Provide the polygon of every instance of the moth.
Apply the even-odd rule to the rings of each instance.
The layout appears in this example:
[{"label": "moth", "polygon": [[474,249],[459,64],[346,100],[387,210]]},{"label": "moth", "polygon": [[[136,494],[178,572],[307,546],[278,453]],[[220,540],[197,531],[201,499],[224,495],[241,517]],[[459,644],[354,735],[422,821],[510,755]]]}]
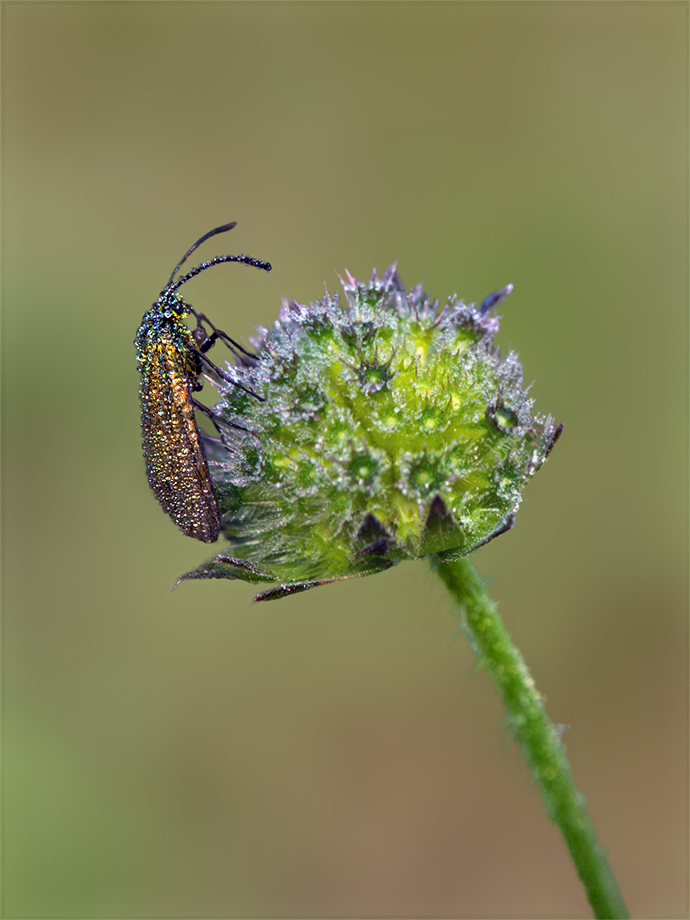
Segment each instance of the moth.
[{"label": "moth", "polygon": [[[218,503],[209,470],[202,437],[194,413],[201,410],[217,424],[217,416],[193,396],[201,387],[198,378],[205,366],[221,378],[242,389],[260,401],[264,398],[230,378],[207,357],[208,350],[220,339],[239,356],[254,357],[223,331],[215,327],[204,314],[198,312],[176,292],[187,282],[212,266],[228,262],[237,262],[270,272],[272,264],[244,255],[219,255],[176,277],[187,259],[205,240],[236,227],[236,221],[212,229],[198,239],[179,262],[157,300],[143,317],[134,342],[140,379],[139,395],[141,411],[142,442],[149,484],[164,510],[184,534],[206,543],[217,541],[221,525]],[[191,314],[197,319],[196,329],[191,330],[183,320]],[[205,330],[204,322],[213,330],[210,334]]]}]

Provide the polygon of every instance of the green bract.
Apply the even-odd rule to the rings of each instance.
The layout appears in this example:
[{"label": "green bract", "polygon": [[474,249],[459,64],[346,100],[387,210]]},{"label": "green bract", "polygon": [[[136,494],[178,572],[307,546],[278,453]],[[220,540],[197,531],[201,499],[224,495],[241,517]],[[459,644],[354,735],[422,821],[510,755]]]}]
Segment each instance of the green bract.
[{"label": "green bract", "polygon": [[375,271],[369,283],[343,282],[346,304],[329,295],[309,306],[286,302],[272,330],[259,330],[256,361],[247,358],[228,369],[228,376],[264,400],[221,380],[221,400],[213,411],[229,423],[222,443],[208,440],[206,450],[229,549],[182,578],[222,577],[257,582],[280,582],[280,587],[259,595],[259,600],[278,597],[331,580],[374,573],[401,561],[436,554],[444,562],[463,556],[511,527],[524,484],[543,463],[560,432],[551,419],[531,415],[532,403],[522,385],[522,369],[514,352],[503,359],[492,343],[499,320],[487,314],[487,302],[479,308],[451,297],[442,309],[428,298],[420,285],[406,293],[393,265],[380,280]]}]

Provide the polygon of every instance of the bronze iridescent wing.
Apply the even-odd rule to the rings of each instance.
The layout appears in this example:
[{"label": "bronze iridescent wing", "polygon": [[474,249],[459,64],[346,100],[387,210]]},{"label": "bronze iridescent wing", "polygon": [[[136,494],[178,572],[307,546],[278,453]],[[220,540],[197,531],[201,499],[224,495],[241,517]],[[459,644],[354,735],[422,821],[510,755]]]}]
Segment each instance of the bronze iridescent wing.
[{"label": "bronze iridescent wing", "polygon": [[220,529],[219,509],[191,399],[190,355],[175,340],[173,332],[161,331],[153,345],[146,351],[141,368],[140,402],[143,445],[149,483],[164,510],[184,534],[207,543],[216,542]]}]

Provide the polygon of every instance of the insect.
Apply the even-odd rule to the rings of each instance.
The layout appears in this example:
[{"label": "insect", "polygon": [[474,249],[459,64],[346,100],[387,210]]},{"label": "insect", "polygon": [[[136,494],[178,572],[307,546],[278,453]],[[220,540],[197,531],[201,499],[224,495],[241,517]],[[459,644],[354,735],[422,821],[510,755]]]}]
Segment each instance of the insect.
[{"label": "insect", "polygon": [[[243,255],[222,255],[203,262],[183,275],[175,277],[187,258],[208,238],[233,229],[235,221],[210,230],[197,240],[174,269],[166,286],[150,309],[144,314],[135,339],[137,362],[139,372],[142,440],[149,484],[164,510],[184,534],[207,543],[216,542],[220,529],[220,517],[217,499],[211,479],[202,438],[195,417],[195,410],[201,410],[217,424],[217,419],[213,412],[191,395],[203,388],[197,379],[206,365],[221,378],[244,390],[260,401],[262,397],[232,380],[205,355],[219,338],[239,356],[254,357],[176,293],[181,286],[210,267],[227,262],[238,262],[270,272],[272,264]],[[183,321],[190,313],[197,318],[197,329],[191,330]],[[204,322],[213,330],[209,335],[204,327]],[[224,421],[229,427],[240,427]]]}]

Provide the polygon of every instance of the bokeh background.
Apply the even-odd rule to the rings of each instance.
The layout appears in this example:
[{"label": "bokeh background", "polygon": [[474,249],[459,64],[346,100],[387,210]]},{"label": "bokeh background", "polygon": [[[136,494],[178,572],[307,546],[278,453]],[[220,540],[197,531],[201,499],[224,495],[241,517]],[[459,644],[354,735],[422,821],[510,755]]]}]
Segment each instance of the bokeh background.
[{"label": "bokeh background", "polygon": [[315,300],[345,267],[360,277],[397,259],[401,276],[442,299],[453,291],[471,301],[512,280],[498,342],[518,349],[538,408],[567,424],[550,462],[528,487],[516,528],[475,555],[556,721],[571,726],[565,738],[576,776],[634,917],[687,918],[687,146],[687,5],[682,3],[164,3],[4,3],[4,917],[584,917],[590,914],[566,852],[507,733],[500,703],[455,627],[450,603],[423,562],[254,608],[246,584],[188,583],[171,595],[173,581],[210,552],[177,532],[148,490],[141,456],[133,339],[138,323],[185,249],[205,230],[235,218],[238,228],[199,253],[245,252],[274,262],[270,276],[230,266],[210,271],[187,288],[187,297],[236,338],[273,322],[282,296]]}]

